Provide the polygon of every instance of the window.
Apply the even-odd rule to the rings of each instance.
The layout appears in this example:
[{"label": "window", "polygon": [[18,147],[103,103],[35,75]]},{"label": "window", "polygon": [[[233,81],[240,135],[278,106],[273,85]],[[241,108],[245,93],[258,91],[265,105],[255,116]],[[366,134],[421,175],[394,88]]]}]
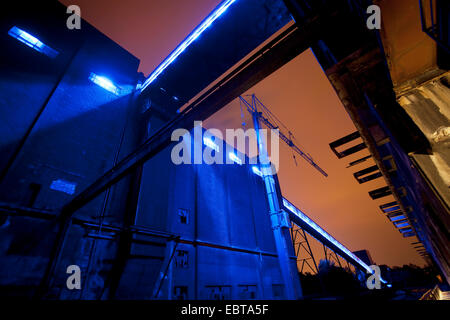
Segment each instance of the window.
[{"label": "window", "polygon": [[252,300],[256,299],[257,291],[257,286],[255,285],[238,285],[238,299],[245,300]]},{"label": "window", "polygon": [[174,258],[175,260],[175,267],[178,268],[187,268],[189,267],[188,262],[188,258],[189,252],[184,250],[177,250]]},{"label": "window", "polygon": [[27,205],[28,207],[32,207],[34,204],[40,191],[42,186],[40,184],[32,183],[29,186],[29,196],[27,200]]},{"label": "window", "polygon": [[175,286],[174,288],[173,295],[173,299],[176,300],[187,300],[188,296],[188,287],[186,286]]},{"label": "window", "polygon": [[77,184],[75,183],[59,179],[51,182],[50,189],[57,191],[63,192],[67,194],[72,195],[75,193],[76,187]]},{"label": "window", "polygon": [[206,291],[206,299],[213,300],[230,300],[231,298],[231,286],[207,286],[205,287]]},{"label": "window", "polygon": [[280,284],[274,284],[272,285],[273,297],[275,299],[283,299],[284,295],[284,285]]},{"label": "window", "polygon": [[25,31],[15,26],[9,30],[8,34],[12,37],[16,39],[25,44],[33,49],[46,55],[52,58],[55,58],[59,53],[55,50],[46,45],[38,39],[32,35]]},{"label": "window", "polygon": [[8,227],[10,224],[9,219],[9,215],[8,217],[5,213],[5,215],[0,215],[0,229]]},{"label": "window", "polygon": [[178,213],[179,221],[181,224],[188,224],[189,222],[189,211],[185,209],[180,209],[182,208],[178,209]]}]

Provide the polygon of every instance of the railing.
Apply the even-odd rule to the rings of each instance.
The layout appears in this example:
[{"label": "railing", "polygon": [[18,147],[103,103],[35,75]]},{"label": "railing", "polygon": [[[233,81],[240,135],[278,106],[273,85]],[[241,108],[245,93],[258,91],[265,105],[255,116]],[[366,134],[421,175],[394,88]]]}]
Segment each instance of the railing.
[{"label": "railing", "polygon": [[439,0],[419,0],[421,23],[423,32],[424,32],[429,36],[441,47],[449,53],[450,53],[449,37],[448,32],[448,26],[449,12],[450,6],[443,1]]}]

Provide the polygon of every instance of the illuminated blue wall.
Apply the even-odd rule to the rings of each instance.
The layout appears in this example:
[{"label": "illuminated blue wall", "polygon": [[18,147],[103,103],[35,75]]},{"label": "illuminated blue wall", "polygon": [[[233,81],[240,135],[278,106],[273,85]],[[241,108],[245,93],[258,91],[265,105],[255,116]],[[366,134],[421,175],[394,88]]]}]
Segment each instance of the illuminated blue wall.
[{"label": "illuminated blue wall", "polygon": [[[35,4],[26,8],[11,9],[10,18],[0,21],[1,62],[0,70],[0,169],[3,173],[0,183],[0,202],[40,209],[59,209],[153,133],[172,115],[157,103],[138,99],[132,92],[141,76],[136,72],[140,61],[83,21],[81,31],[69,30],[65,27],[66,14],[63,5],[49,6]],[[174,165],[170,160],[170,148],[166,148],[143,166],[96,198],[76,213],[75,218],[108,225],[123,226],[134,205],[138,208],[136,218],[127,222],[145,229],[180,236],[182,240],[170,271],[170,279],[164,281],[160,298],[218,299],[284,298],[263,180],[251,170],[251,165]],[[124,235],[115,233],[109,237],[107,231],[95,232],[85,226],[74,224],[70,227],[47,299],[66,299],[149,298],[168,252],[167,239],[135,234],[126,255],[121,254]],[[5,221],[3,213],[0,226],[0,296],[32,296],[43,275],[55,236],[53,221],[23,216],[9,216]],[[15,26],[23,30],[59,53],[51,58],[7,33]],[[80,266],[82,273],[82,290],[67,290],[66,285],[66,266],[75,264]],[[180,219],[180,209],[188,213],[188,223],[182,223]],[[126,261],[120,266],[121,257]]]},{"label": "illuminated blue wall", "polygon": [[[0,28],[1,58],[0,75],[0,168],[2,175],[0,182],[0,202],[43,209],[58,209],[86,187],[122,157],[135,148],[141,135],[141,125],[130,94],[137,81],[139,60],[83,21],[81,30],[67,30],[65,23],[67,16],[64,6],[55,2],[47,6],[42,3],[13,8],[8,13],[8,18],[1,19]],[[31,295],[42,277],[54,236],[52,225],[49,221],[23,217],[11,217],[0,222],[0,295]],[[106,222],[122,222],[130,181],[126,179],[112,188],[109,194],[104,193],[77,213],[76,217],[97,221],[102,212],[107,212]],[[86,268],[93,240],[85,237],[85,231],[73,226],[62,258],[61,269],[56,273],[66,278],[64,265],[74,263]],[[57,57],[50,57],[34,49],[7,33],[14,26],[21,28],[58,52]],[[120,96],[113,94],[89,80],[91,72],[107,76],[122,87]],[[98,243],[97,249],[104,247],[104,252],[114,258],[114,244]],[[66,294],[56,287],[53,294],[63,297],[78,297],[79,293]],[[56,282],[56,286],[62,286],[64,282]],[[89,292],[84,292],[85,297],[90,297]]]},{"label": "illuminated blue wall", "polygon": [[[176,254],[168,276],[171,280],[165,280],[161,295],[162,299],[169,297],[168,284],[171,281],[170,298],[177,299],[176,290],[186,290],[185,299],[211,299],[216,295],[229,299],[253,298],[266,299],[277,299],[284,298],[282,282],[269,215],[269,210],[263,180],[253,172],[247,158],[244,165],[232,164],[188,164],[174,165],[170,159],[171,146],[148,161],[144,166],[136,221],[137,225],[169,232],[180,236],[182,241],[176,249],[187,253],[187,266],[180,266]],[[137,298],[150,295],[157,275],[162,265],[162,260],[139,258],[128,261],[118,292],[119,298]],[[157,244],[153,248],[147,244],[133,244],[132,255],[161,255],[165,252]],[[179,214],[181,210],[188,213],[187,223],[182,223]],[[135,277],[136,272],[143,275],[139,278]],[[294,256],[292,247],[289,253]],[[208,148],[203,144],[202,148]]]}]

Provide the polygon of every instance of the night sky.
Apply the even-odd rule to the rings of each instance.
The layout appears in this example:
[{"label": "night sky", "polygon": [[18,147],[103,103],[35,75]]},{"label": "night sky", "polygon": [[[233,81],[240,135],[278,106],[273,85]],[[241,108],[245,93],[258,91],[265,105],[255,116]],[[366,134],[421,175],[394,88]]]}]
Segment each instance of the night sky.
[{"label": "night sky", "polygon": [[[292,151],[280,141],[280,166],[279,177],[283,195],[313,219],[339,241],[353,251],[367,248],[376,264],[386,264],[392,266],[412,263],[424,266],[424,261],[409,244],[416,238],[404,238],[381,212],[378,206],[393,200],[392,196],[372,201],[367,192],[386,185],[382,177],[361,185],[353,178],[353,173],[374,164],[373,159],[347,170],[348,163],[369,154],[367,150],[339,160],[329,148],[329,143],[357,130],[353,124],[310,49],[299,56],[251,89],[246,94],[254,93],[294,134],[300,147],[311,155],[314,159],[330,176],[325,178],[297,155],[295,164]],[[140,71],[147,75],[219,4],[220,0],[130,0],[126,1],[96,0],[61,0],[66,5],[80,5],[82,17],[141,60]],[[243,127],[238,100],[231,103],[205,122],[205,127],[222,129]],[[322,248],[312,242],[317,261],[323,256]],[[245,116],[246,130],[252,123],[247,112]]]}]

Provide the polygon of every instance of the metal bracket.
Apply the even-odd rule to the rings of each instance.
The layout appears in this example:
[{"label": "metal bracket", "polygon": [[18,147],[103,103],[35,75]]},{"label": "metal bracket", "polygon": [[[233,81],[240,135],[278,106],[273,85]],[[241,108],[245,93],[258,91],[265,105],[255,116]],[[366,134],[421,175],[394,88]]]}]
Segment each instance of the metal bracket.
[{"label": "metal bracket", "polygon": [[282,228],[290,228],[292,227],[290,222],[289,215],[283,210],[279,210],[281,211],[273,213],[269,216],[271,217],[272,227],[273,229]]}]

